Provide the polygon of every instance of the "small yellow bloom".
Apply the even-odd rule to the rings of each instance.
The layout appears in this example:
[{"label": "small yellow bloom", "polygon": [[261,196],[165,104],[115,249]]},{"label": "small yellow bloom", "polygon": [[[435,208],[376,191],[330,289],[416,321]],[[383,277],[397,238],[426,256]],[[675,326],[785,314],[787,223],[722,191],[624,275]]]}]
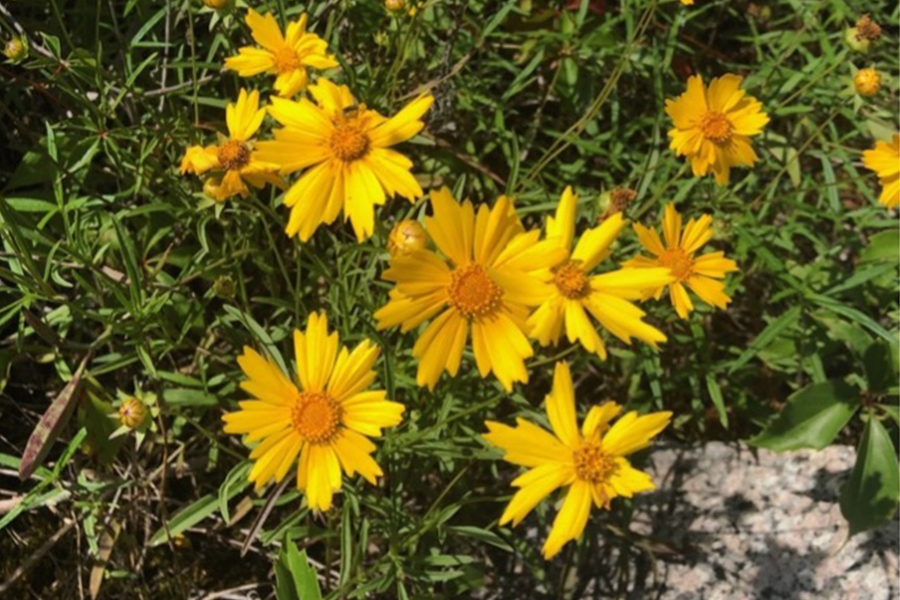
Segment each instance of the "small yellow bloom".
[{"label": "small yellow bloom", "polygon": [[[689,288],[706,303],[725,309],[732,298],[725,294],[723,280],[726,274],[738,270],[737,264],[733,260],[725,258],[723,252],[711,252],[695,258],[695,254],[713,235],[711,215],[704,215],[697,219],[691,219],[682,230],[682,218],[671,203],[665,207],[663,222],[663,232],[666,242],[665,247],[655,229],[646,228],[636,222],[633,226],[643,247],[655,256],[651,257],[640,256],[624,262],[623,266],[631,268],[651,268],[668,267],[676,280],[668,285],[669,295],[679,317],[686,319],[694,307],[685,287]],[[660,287],[649,294],[657,299],[660,298],[666,287]]]},{"label": "small yellow bloom", "polygon": [[879,202],[889,208],[897,207],[900,202],[900,134],[894,134],[891,144],[881,141],[877,142],[874,148],[863,153],[863,163],[865,167],[877,173],[880,179],[883,188],[879,197]]},{"label": "small yellow bloom", "polygon": [[732,73],[722,77],[713,79],[707,89],[700,76],[692,76],[688,81],[687,91],[676,99],[666,99],[666,111],[673,120],[674,126],[668,133],[671,139],[670,148],[675,151],[677,156],[685,156],[690,162],[695,176],[706,176],[711,170],[718,184],[728,184],[731,166],[751,166],[759,159],[750,144],[750,138],[761,133],[769,118],[762,110],[762,104],[739,88],[743,78]]},{"label": "small yellow bloom", "polygon": [[684,5],[693,5],[695,1],[696,0],[680,0],[680,2]]},{"label": "small yellow bloom", "polygon": [[243,47],[239,49],[239,55],[227,58],[225,62],[225,68],[237,71],[241,77],[250,77],[263,73],[276,74],[275,89],[282,98],[290,98],[307,87],[308,80],[307,68],[326,69],[338,66],[338,62],[331,55],[327,54],[327,42],[315,34],[306,32],[308,14],[304,13],[299,20],[290,22],[284,36],[272,13],[261,15],[252,9],[248,9],[246,20],[254,40],[262,47]]},{"label": "small yellow bloom", "polygon": [[226,121],[229,132],[229,138],[218,145],[188,147],[184,156],[180,167],[181,173],[193,173],[201,175],[211,170],[215,174],[204,183],[204,192],[219,202],[237,194],[246,197],[249,192],[245,182],[257,188],[262,188],[268,183],[284,188],[284,181],[276,174],[279,168],[277,164],[260,161],[251,138],[259,128],[265,116],[266,110],[259,108],[259,94],[256,90],[248,94],[246,90],[242,89],[236,104],[229,104],[226,108]]},{"label": "small yellow bloom", "polygon": [[12,61],[17,61],[26,58],[28,47],[24,40],[18,37],[13,37],[6,42],[3,52],[8,59]]},{"label": "small yellow bloom", "polygon": [[475,361],[482,378],[493,372],[508,391],[515,381],[527,382],[528,374],[523,361],[534,354],[525,332],[525,323],[530,307],[538,304],[549,291],[551,274],[549,270],[564,258],[565,253],[552,242],[539,242],[539,231],[525,232],[509,199],[502,196],[492,208],[482,205],[477,212],[470,202],[458,203],[446,187],[431,194],[433,217],[425,217],[425,227],[439,252],[420,250],[392,257],[389,268],[381,277],[396,283],[388,303],[375,313],[378,330],[399,326],[404,333],[430,320],[411,352],[418,360],[417,384],[433,389],[444,370],[452,376],[457,374],[470,330]]},{"label": "small yellow bloom", "polygon": [[858,71],[854,78],[854,85],[857,92],[862,96],[870,97],[877,94],[881,87],[881,75],[873,68],[865,68]]},{"label": "small yellow bloom", "polygon": [[131,397],[122,401],[119,408],[119,423],[131,429],[135,429],[143,423],[146,415],[146,410],[142,401],[136,398]]},{"label": "small yellow bloom", "polygon": [[428,241],[427,234],[424,228],[418,221],[412,220],[402,220],[395,225],[389,235],[388,242],[388,251],[393,256],[400,254],[407,254],[413,251],[425,249]]},{"label": "small yellow bloom", "polygon": [[517,419],[516,428],[490,421],[485,422],[489,431],[483,438],[504,451],[504,460],[530,469],[511,483],[518,489],[500,519],[501,525],[511,522],[516,527],[534,507],[560,487],[569,487],[562,505],[555,518],[542,552],[546,559],[553,558],[567,542],[580,538],[589,518],[592,502],[598,508],[607,508],[616,496],[631,498],[635,493],[649,491],[655,487],[649,475],[633,468],[625,457],[648,446],[651,439],[660,433],[670,422],[672,412],[657,412],[642,416],[630,411],[611,425],[611,421],[621,413],[622,406],[610,401],[591,407],[580,429],[577,423],[574,389],[568,365],[562,361],[556,364],[552,391],[545,400],[547,414],[553,433],[524,419]]},{"label": "small yellow bloom", "polygon": [[405,0],[384,0],[384,4],[386,9],[390,12],[394,12],[394,13],[402,11],[405,7]]},{"label": "small yellow bloom", "polygon": [[554,283],[539,306],[527,320],[529,334],[543,346],[558,343],[564,329],[570,342],[579,341],[584,348],[605,360],[607,354],[605,344],[588,315],[592,315],[603,328],[627,343],[634,337],[655,347],[657,343],[666,341],[666,335],[642,320],[645,313],[629,301],[640,298],[644,290],[654,290],[675,280],[666,268],[646,269],[622,269],[595,275],[590,274],[609,254],[609,248],[627,224],[621,212],[614,213],[599,226],[586,231],[573,247],[578,199],[569,186],[562,195],[554,218],[548,219],[546,237],[565,252],[565,261],[552,270]]},{"label": "small yellow bloom", "polygon": [[411,173],[412,161],[389,148],[412,137],[424,127],[421,118],[434,102],[429,94],[415,99],[394,116],[387,118],[363,105],[357,105],[348,88],[321,79],[308,89],[316,103],[303,98],[296,102],[274,97],[269,113],[285,127],[274,132],[275,140],[258,143],[261,159],[280,164],[283,174],[307,169],[285,195],[284,204],[292,210],[286,230],[289,236],[297,235],[306,242],[322,223],[331,224],[343,210],[345,218],[349,218],[360,243],[371,236],[374,230],[374,207],[385,203],[388,198],[396,194],[413,201],[424,193]]},{"label": "small yellow bloom", "polygon": [[331,508],[333,495],[342,488],[342,471],[351,476],[358,472],[373,485],[383,472],[371,456],[376,447],[367,437],[380,437],[383,428],[395,426],[401,422],[404,405],[386,399],[385,391],[365,391],[377,376],[373,367],[381,350],[366,339],[351,351],[340,346],[337,333],[329,334],[326,314],[312,313],[308,319],[306,332],[294,331],[295,363],[299,387],[271,361],[247,347],[237,361],[248,378],[240,387],[255,399],[239,402],[240,410],[224,415],[226,433],[247,434],[246,443],[260,442],[251,452],[250,459],[256,461],[248,477],[258,491],[271,481],[281,482],[297,461],[297,488],[304,491],[310,508],[323,511]]}]

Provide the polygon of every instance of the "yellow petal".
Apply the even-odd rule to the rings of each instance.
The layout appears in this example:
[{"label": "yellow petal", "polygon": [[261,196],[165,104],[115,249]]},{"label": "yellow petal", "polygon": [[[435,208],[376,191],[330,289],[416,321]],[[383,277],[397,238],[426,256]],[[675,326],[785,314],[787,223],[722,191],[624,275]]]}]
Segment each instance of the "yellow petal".
[{"label": "yellow petal", "polygon": [[422,95],[411,102],[393,117],[383,122],[369,132],[370,140],[374,147],[388,147],[404,141],[414,136],[425,126],[420,119],[432,105],[435,99],[430,95]]},{"label": "yellow petal", "polygon": [[548,418],[557,437],[565,444],[573,449],[577,448],[581,443],[576,417],[574,389],[569,368],[566,362],[560,361],[555,364],[553,384],[551,393],[546,396],[545,400]]},{"label": "yellow petal", "polygon": [[608,218],[598,227],[587,230],[578,241],[572,255],[573,259],[581,262],[582,269],[586,272],[590,272],[598,264],[608,256],[609,248],[626,225],[624,218],[620,211]]},{"label": "yellow petal", "polygon": [[273,52],[277,51],[285,46],[285,42],[280,29],[272,13],[261,15],[250,8],[246,17],[246,22],[251,30],[251,34],[255,41],[265,48]]},{"label": "yellow petal", "polygon": [[547,217],[546,236],[548,240],[556,241],[560,247],[570,250],[574,236],[578,198],[570,186],[567,186],[564,191],[559,201],[554,217]]},{"label": "yellow petal", "polygon": [[602,440],[602,448],[604,452],[619,456],[624,456],[640,450],[649,445],[650,440],[662,431],[670,422],[672,413],[668,411],[656,412],[641,416],[633,411],[626,414],[615,423],[605,435]]},{"label": "yellow petal", "polygon": [[520,418],[516,420],[516,427],[511,427],[494,421],[486,421],[488,433],[483,434],[484,439],[490,443],[504,450],[504,461],[527,467],[536,467],[546,463],[565,464],[572,464],[572,452],[563,443],[550,433],[540,427]]},{"label": "yellow petal", "polygon": [[537,467],[528,472],[529,480],[527,484],[521,484],[521,488],[513,497],[499,520],[500,526],[512,521],[513,526],[518,525],[540,501],[544,499],[569,480],[571,471],[560,464],[549,463]]},{"label": "yellow petal", "polygon": [[550,559],[558,553],[564,544],[580,537],[585,527],[590,514],[591,504],[591,493],[590,484],[577,479],[570,487],[562,506],[554,521],[552,528],[543,548],[544,559]]}]

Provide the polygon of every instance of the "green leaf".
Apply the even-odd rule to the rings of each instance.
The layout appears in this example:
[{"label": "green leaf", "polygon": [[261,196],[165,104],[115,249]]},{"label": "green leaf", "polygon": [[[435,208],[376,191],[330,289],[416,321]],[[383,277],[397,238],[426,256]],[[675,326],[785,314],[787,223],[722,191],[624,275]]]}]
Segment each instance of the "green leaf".
[{"label": "green leaf", "polygon": [[891,351],[888,345],[884,342],[879,340],[871,344],[865,352],[863,359],[868,387],[869,391],[878,394],[884,393],[893,382],[896,381],[895,368]]},{"label": "green leaf", "polygon": [[876,234],[870,238],[868,246],[861,251],[860,258],[860,262],[864,263],[869,262],[881,262],[900,263],[900,230],[895,228]]},{"label": "green leaf", "polygon": [[321,592],[315,572],[309,564],[305,550],[300,552],[292,540],[286,540],[279,559],[287,568],[293,579],[294,587],[298,600],[322,600]]},{"label": "green leaf", "polygon": [[840,507],[843,515],[849,523],[851,536],[887,522],[896,512],[900,498],[900,470],[895,449],[890,436],[881,423],[870,413],[864,434],[859,446],[856,463],[849,479],[842,488],[840,498]]},{"label": "green leaf", "polygon": [[812,384],[793,394],[779,414],[775,417],[759,435],[748,441],[753,445],[767,448],[776,451],[783,451],[804,448],[822,449],[830,443],[858,409],[860,402],[858,390],[840,380],[834,380]]},{"label": "green leaf", "polygon": [[218,499],[216,495],[212,494],[208,494],[199,500],[193,503],[176,514],[170,521],[168,527],[168,533],[165,526],[156,531],[149,541],[149,546],[153,547],[161,544],[165,542],[169,536],[173,537],[200,522],[212,514],[218,506]]},{"label": "green leaf", "polygon": [[728,417],[720,387],[711,373],[706,374],[707,389],[711,399],[718,413],[720,421],[723,427],[727,429],[728,427]]}]

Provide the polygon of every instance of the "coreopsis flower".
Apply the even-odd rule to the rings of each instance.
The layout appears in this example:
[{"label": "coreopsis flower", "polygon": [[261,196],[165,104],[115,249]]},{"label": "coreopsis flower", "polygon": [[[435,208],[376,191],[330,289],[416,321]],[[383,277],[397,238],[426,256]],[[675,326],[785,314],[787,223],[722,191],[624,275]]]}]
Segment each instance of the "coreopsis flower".
[{"label": "coreopsis flower", "polygon": [[564,258],[565,253],[552,242],[540,242],[538,231],[525,232],[508,197],[500,197],[492,209],[482,204],[477,212],[469,201],[458,203],[446,187],[431,194],[433,217],[425,217],[425,227],[438,251],[423,249],[392,257],[383,278],[396,284],[388,303],[375,313],[378,330],[398,326],[405,333],[430,320],[411,351],[418,360],[417,384],[433,389],[443,371],[456,376],[470,331],[476,364],[482,378],[493,372],[507,390],[511,390],[514,382],[529,380],[524,360],[534,354],[524,329],[529,307],[536,305],[549,291],[550,269]]},{"label": "coreopsis flower", "polygon": [[255,91],[248,93],[242,88],[237,103],[226,106],[226,121],[230,137],[217,145],[188,147],[180,166],[181,172],[201,175],[210,172],[214,173],[204,184],[204,192],[219,202],[237,194],[246,197],[249,192],[246,183],[260,189],[267,183],[284,188],[284,180],[277,174],[279,165],[260,160],[252,138],[261,125],[266,112],[265,108],[259,108],[259,93]]},{"label": "coreopsis flower", "polygon": [[568,487],[562,506],[555,518],[542,552],[546,559],[552,558],[568,542],[581,536],[589,517],[592,503],[598,508],[608,509],[613,499],[619,496],[630,498],[636,493],[655,489],[650,475],[632,467],[626,456],[647,447],[652,439],[668,425],[672,413],[667,411],[638,416],[636,412],[628,412],[611,425],[611,421],[621,413],[623,407],[610,401],[591,407],[580,429],[577,423],[574,390],[569,369],[566,363],[556,363],[552,390],[545,400],[547,414],[553,433],[524,419],[517,419],[516,428],[490,421],[485,422],[489,431],[483,438],[504,451],[504,460],[530,469],[511,483],[518,489],[500,519],[501,526],[511,521],[516,527],[535,506],[559,488]]},{"label": "coreopsis flower", "polygon": [[404,156],[389,148],[416,135],[425,125],[420,119],[433,103],[431,95],[419,96],[390,119],[363,105],[357,105],[348,88],[323,79],[308,88],[316,103],[303,98],[296,102],[274,97],[269,113],[285,127],[274,131],[275,141],[259,142],[258,148],[264,160],[279,163],[283,174],[307,169],[285,195],[284,204],[292,209],[286,231],[289,236],[297,235],[306,242],[322,223],[331,224],[343,209],[345,218],[349,218],[360,243],[372,235],[374,228],[374,207],[385,203],[388,197],[397,194],[412,201],[424,193],[411,172],[412,162]]},{"label": "coreopsis flower", "polygon": [[[738,271],[737,265],[732,259],[727,259],[721,251],[707,253],[699,256],[694,256],[712,237],[712,216],[704,215],[697,219],[691,219],[682,230],[682,217],[676,210],[673,204],[666,204],[663,223],[664,246],[656,230],[647,228],[637,223],[633,225],[642,246],[654,256],[639,256],[624,262],[623,266],[629,268],[669,268],[675,280],[667,285],[672,304],[680,318],[686,319],[694,306],[685,288],[689,288],[703,301],[722,309],[726,308],[731,299],[724,291],[724,279],[727,273]],[[649,293],[658,300],[667,287],[661,287]]]},{"label": "coreopsis flower", "polygon": [[728,184],[731,168],[735,166],[751,166],[759,159],[750,143],[750,138],[761,133],[770,118],[762,110],[762,104],[739,88],[743,78],[732,73],[711,80],[708,90],[699,75],[692,76],[688,81],[686,92],[674,100],[666,99],[666,111],[672,119],[674,127],[667,132],[671,139],[670,148],[675,151],[677,156],[685,156],[690,162],[695,176],[703,176],[712,171],[718,184]]},{"label": "coreopsis flower", "polygon": [[860,96],[870,97],[876,95],[879,91],[881,87],[881,76],[879,72],[873,68],[863,68],[858,71],[854,77],[854,85],[857,92]]},{"label": "coreopsis flower", "polygon": [[338,66],[338,62],[327,51],[328,43],[317,35],[306,31],[308,15],[304,13],[298,20],[290,22],[284,36],[272,13],[261,15],[252,9],[248,9],[246,23],[250,29],[253,39],[262,47],[243,47],[239,49],[239,54],[226,59],[224,68],[236,71],[242,77],[250,77],[263,73],[277,75],[274,86],[280,97],[289,98],[307,87],[308,77],[307,68],[326,69]]},{"label": "coreopsis flower", "polygon": [[863,153],[863,163],[865,167],[877,173],[880,179],[882,189],[878,202],[889,208],[897,207],[900,202],[900,134],[894,134],[891,144],[881,141],[876,142],[875,147]]},{"label": "coreopsis flower", "polygon": [[530,336],[544,346],[558,343],[564,329],[569,342],[580,342],[585,349],[605,359],[607,355],[605,344],[588,314],[592,315],[603,328],[627,343],[634,337],[655,347],[657,343],[667,341],[664,334],[642,320],[645,313],[629,301],[641,297],[643,291],[657,289],[674,280],[667,268],[644,269],[626,268],[595,275],[590,274],[609,254],[609,248],[627,224],[621,212],[614,213],[599,226],[585,231],[573,248],[578,199],[568,186],[563,193],[554,217],[547,221],[546,237],[565,252],[566,260],[553,269],[552,285],[539,307],[529,317],[527,323]]},{"label": "coreopsis flower", "polygon": [[423,226],[418,221],[406,219],[401,221],[396,224],[390,233],[388,239],[388,250],[391,255],[405,254],[415,250],[420,250],[425,249],[427,242],[427,234]]},{"label": "coreopsis flower", "polygon": [[249,456],[255,462],[249,476],[258,491],[270,481],[281,482],[296,462],[296,487],[304,491],[310,508],[325,512],[332,504],[333,494],[342,488],[342,471],[351,476],[357,472],[372,484],[384,473],[371,456],[376,447],[368,438],[380,436],[383,428],[395,426],[400,423],[404,409],[402,404],[387,400],[385,391],[366,391],[376,377],[373,366],[380,352],[379,347],[365,339],[351,351],[340,345],[337,332],[329,334],[326,314],[311,313],[305,332],[294,330],[296,383],[275,364],[247,346],[237,361],[248,379],[239,384],[253,399],[240,402],[240,410],[224,415],[226,433],[245,434],[248,445],[259,441]]}]

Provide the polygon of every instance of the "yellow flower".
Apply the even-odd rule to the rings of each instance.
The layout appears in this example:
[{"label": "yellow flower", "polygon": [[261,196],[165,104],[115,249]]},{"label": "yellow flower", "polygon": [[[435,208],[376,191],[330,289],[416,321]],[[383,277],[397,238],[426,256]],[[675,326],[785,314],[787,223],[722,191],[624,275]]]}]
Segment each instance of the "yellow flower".
[{"label": "yellow flower", "polygon": [[379,347],[365,339],[351,351],[339,345],[338,333],[329,334],[326,314],[311,313],[305,332],[294,331],[295,362],[299,388],[273,363],[246,346],[238,363],[249,379],[241,383],[241,388],[255,399],[240,402],[240,410],[224,415],[226,433],[247,434],[246,443],[260,442],[249,455],[255,463],[249,475],[258,491],[272,480],[281,482],[299,456],[297,467],[297,488],[304,491],[310,508],[323,511],[331,507],[333,494],[342,488],[342,471],[351,476],[357,472],[372,484],[384,473],[371,456],[376,447],[367,437],[380,437],[382,428],[395,426],[401,422],[404,405],[387,400],[385,391],[365,391],[376,377],[373,366],[379,355]]},{"label": "yellow flower", "polygon": [[696,0],[680,0],[680,2],[684,5],[693,5],[695,1]]},{"label": "yellow flower", "polygon": [[762,110],[762,104],[739,89],[742,78],[731,73],[711,81],[708,90],[704,85],[701,76],[692,76],[688,81],[687,91],[675,100],[666,99],[666,111],[673,120],[674,126],[668,133],[671,140],[670,147],[679,156],[686,156],[690,162],[695,176],[705,176],[711,169],[718,184],[726,184],[729,180],[730,168],[734,166],[751,166],[759,159],[750,144],[749,138],[761,133],[769,118]]},{"label": "yellow flower", "polygon": [[863,163],[865,167],[877,173],[880,179],[883,188],[879,198],[879,202],[889,208],[897,207],[900,202],[900,134],[894,134],[891,144],[882,141],[876,142],[874,149],[868,150],[863,153]]},{"label": "yellow flower", "polygon": [[[682,218],[671,203],[664,208],[663,231],[666,243],[664,247],[656,230],[646,228],[636,222],[633,226],[643,247],[654,255],[653,257],[638,256],[622,264],[629,268],[649,268],[668,267],[676,280],[667,286],[672,303],[680,317],[685,320],[694,307],[685,287],[689,287],[704,302],[724,309],[732,299],[724,293],[724,279],[726,274],[738,270],[737,264],[733,260],[725,258],[723,252],[710,252],[695,258],[695,253],[711,239],[713,233],[711,228],[712,218],[709,214],[689,221],[682,231]],[[659,299],[666,287],[660,287],[648,295]]]},{"label": "yellow flower", "polygon": [[629,344],[633,336],[655,347],[658,342],[667,341],[663,333],[642,321],[645,313],[628,300],[639,299],[643,291],[656,289],[674,280],[667,268],[645,269],[622,269],[591,276],[591,271],[609,255],[609,248],[626,224],[621,212],[614,213],[599,226],[586,231],[572,250],[578,198],[568,186],[563,193],[554,218],[547,219],[547,238],[565,251],[567,260],[553,269],[553,283],[546,297],[527,322],[530,335],[543,346],[558,343],[564,328],[569,342],[579,341],[584,348],[605,360],[606,356],[605,344],[588,316],[588,311],[606,330]]},{"label": "yellow flower", "polygon": [[485,377],[492,371],[508,391],[515,381],[526,382],[529,378],[523,361],[534,353],[525,333],[525,323],[530,306],[538,304],[548,291],[551,268],[562,260],[565,253],[550,242],[539,242],[539,231],[525,232],[508,197],[501,197],[492,209],[482,204],[476,212],[469,200],[459,205],[446,187],[430,195],[434,216],[425,218],[425,227],[441,254],[424,249],[393,257],[382,278],[396,283],[388,303],[374,314],[379,330],[400,325],[403,332],[410,331],[431,318],[430,323],[421,334],[411,353],[418,359],[417,383],[432,390],[445,369],[452,377],[457,374],[471,325],[473,351],[480,376]]},{"label": "yellow flower", "polygon": [[297,235],[306,242],[322,223],[333,223],[343,207],[345,218],[349,217],[359,242],[367,239],[374,231],[374,206],[384,204],[389,196],[397,194],[412,201],[424,193],[411,173],[412,161],[389,148],[416,135],[425,126],[420,119],[434,101],[430,95],[420,96],[391,118],[386,118],[375,111],[356,104],[348,88],[323,79],[308,88],[317,105],[304,98],[296,102],[275,98],[268,112],[286,128],[274,131],[275,141],[261,142],[258,147],[263,159],[281,164],[283,174],[308,169],[285,195],[284,204],[292,209],[286,231],[289,236]]},{"label": "yellow flower", "polygon": [[500,524],[512,523],[517,526],[539,502],[561,487],[569,487],[543,548],[544,558],[552,558],[567,542],[579,538],[588,520],[592,502],[598,508],[607,508],[616,496],[631,497],[636,493],[655,489],[649,475],[633,468],[625,456],[647,447],[652,439],[668,425],[672,413],[668,411],[639,416],[634,412],[627,413],[610,427],[610,423],[622,410],[622,406],[610,401],[591,407],[579,431],[577,423],[574,391],[569,369],[566,363],[556,363],[552,392],[545,399],[546,409],[553,433],[522,419],[517,419],[516,428],[492,421],[485,422],[489,431],[483,438],[504,450],[504,460],[530,469],[512,482],[512,486],[519,488],[501,517]]},{"label": "yellow flower", "polygon": [[284,187],[284,181],[277,175],[278,165],[260,160],[251,138],[259,128],[266,113],[265,108],[259,109],[259,93],[255,90],[248,95],[247,90],[241,89],[237,104],[229,104],[226,108],[226,120],[230,138],[218,145],[194,146],[187,149],[180,167],[181,173],[195,173],[199,175],[210,171],[217,172],[216,176],[209,178],[204,186],[204,191],[219,202],[237,194],[246,197],[249,192],[245,182],[261,189],[267,182],[280,187]]},{"label": "yellow flower", "polygon": [[881,87],[881,75],[873,68],[865,68],[858,71],[854,78],[854,85],[857,92],[862,96],[870,97],[877,94]]},{"label": "yellow flower", "polygon": [[388,239],[388,250],[391,255],[405,254],[415,250],[422,250],[426,248],[427,242],[427,234],[424,228],[418,221],[412,220],[402,220],[396,224],[390,233]]},{"label": "yellow flower", "polygon": [[308,80],[307,67],[325,69],[338,66],[338,62],[331,55],[327,54],[327,43],[315,34],[306,32],[308,14],[304,13],[299,20],[290,22],[284,36],[272,14],[261,15],[252,9],[248,9],[245,23],[249,26],[253,38],[263,48],[249,47],[241,47],[238,55],[226,59],[224,68],[236,71],[243,77],[250,77],[263,73],[276,74],[275,88],[281,97],[288,98],[307,87]]}]

